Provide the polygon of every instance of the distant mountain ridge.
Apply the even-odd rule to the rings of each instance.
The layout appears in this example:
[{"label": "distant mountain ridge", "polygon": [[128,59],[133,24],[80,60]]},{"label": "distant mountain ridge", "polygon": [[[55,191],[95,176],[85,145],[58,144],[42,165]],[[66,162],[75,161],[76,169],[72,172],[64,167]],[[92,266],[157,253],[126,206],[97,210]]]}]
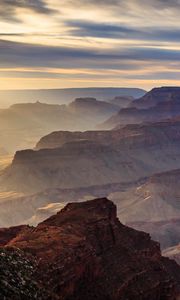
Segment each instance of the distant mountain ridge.
[{"label": "distant mountain ridge", "polygon": [[105,120],[110,116],[119,111],[119,107],[120,106],[103,101],[99,101],[93,98],[79,98],[67,105],[49,104],[38,102],[34,103],[21,103],[15,104],[6,109],[0,109],[0,131],[1,145],[10,152],[26,148],[32,148],[36,140],[37,140],[44,135],[55,130],[82,130],[92,129],[101,121]]},{"label": "distant mountain ridge", "polygon": [[50,89],[28,90],[0,90],[0,107],[7,107],[15,103],[22,103],[33,102],[37,101],[44,102],[51,104],[67,104],[71,102],[76,98],[80,98],[91,97],[96,98],[100,100],[109,100],[117,96],[131,96],[135,98],[139,98],[147,92],[145,90],[137,88],[126,88],[100,87],[98,88],[84,88]]}]

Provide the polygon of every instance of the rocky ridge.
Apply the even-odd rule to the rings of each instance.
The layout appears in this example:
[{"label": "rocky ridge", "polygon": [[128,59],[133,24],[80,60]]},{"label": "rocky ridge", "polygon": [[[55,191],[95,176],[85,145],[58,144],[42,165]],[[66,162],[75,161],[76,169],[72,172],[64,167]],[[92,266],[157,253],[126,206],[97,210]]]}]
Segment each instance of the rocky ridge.
[{"label": "rocky ridge", "polygon": [[[78,132],[73,133],[63,132],[55,132],[42,139],[37,145],[38,151],[29,150],[17,152],[11,165],[3,173],[0,178],[0,182],[1,186],[10,190],[29,193],[39,192],[45,189],[54,188],[77,188],[98,185],[104,185],[109,184],[133,182],[145,177],[151,176],[152,174],[166,171],[180,167],[179,147],[180,145],[180,121],[173,122],[168,121],[151,124],[139,125],[130,125],[121,130],[89,132],[82,133]],[[49,149],[40,149],[44,147]]]},{"label": "rocky ridge", "polygon": [[163,121],[167,119],[172,119],[180,115],[180,99],[174,99],[170,101],[160,102],[155,106],[148,108],[144,109],[146,108],[139,109],[135,107],[131,107],[122,109],[116,114],[112,116],[107,120],[103,123],[97,126],[97,128],[107,130],[122,128],[124,126],[128,124],[136,124],[156,122]]},{"label": "rocky ridge", "polygon": [[[42,299],[77,300],[84,299],[91,300],[95,298],[98,300],[123,300],[127,299],[142,300],[156,300],[160,299],[169,300],[173,300],[178,299],[180,278],[180,267],[174,262],[162,257],[160,251],[159,244],[151,240],[148,234],[136,231],[121,224],[117,218],[115,205],[109,200],[103,198],[81,203],[70,203],[60,212],[41,223],[35,228],[30,228],[14,236],[14,238],[5,245],[5,248],[18,249],[30,257],[32,256],[38,264],[34,277],[35,280],[41,283],[40,287],[48,291],[47,295]],[[8,275],[5,280],[10,280]],[[7,265],[6,270],[10,267]]]},{"label": "rocky ridge", "polygon": [[166,102],[174,100],[176,101],[176,100],[180,101],[180,87],[163,87],[159,88],[155,88],[145,94],[145,95],[138,99],[133,101],[131,104],[131,106],[138,108],[148,108],[156,105],[161,102]]}]

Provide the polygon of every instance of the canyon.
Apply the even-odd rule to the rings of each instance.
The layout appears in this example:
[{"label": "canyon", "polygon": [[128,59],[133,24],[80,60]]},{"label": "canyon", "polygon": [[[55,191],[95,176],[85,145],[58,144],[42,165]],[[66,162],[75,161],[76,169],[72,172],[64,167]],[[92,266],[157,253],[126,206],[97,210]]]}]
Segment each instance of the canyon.
[{"label": "canyon", "polygon": [[3,148],[5,148],[7,152],[11,154],[17,150],[23,149],[32,148],[37,140],[44,135],[55,130],[82,130],[92,129],[101,121],[105,120],[119,110],[119,105],[112,104],[104,101],[99,101],[93,98],[79,98],[67,105],[59,105],[42,103],[37,101],[36,103],[29,103],[15,104],[6,109],[0,109],[0,127],[1,153],[4,153]]},{"label": "canyon", "polygon": [[[12,125],[17,121],[20,112],[27,120],[26,129],[29,133],[32,125],[36,128],[50,129],[46,134],[38,133],[31,141],[31,149],[17,151],[13,157],[2,147],[0,165],[0,228],[0,241],[4,248],[3,239],[6,235],[6,243],[8,247],[16,247],[24,253],[15,253],[16,260],[26,259],[26,254],[20,244],[13,244],[16,239],[27,233],[25,240],[31,235],[32,226],[37,226],[37,232],[45,220],[66,207],[68,202],[75,202],[78,206],[83,201],[91,199],[108,197],[117,207],[117,216],[125,226],[149,233],[154,240],[160,243],[160,247],[164,256],[172,258],[179,264],[180,220],[179,191],[178,187],[180,179],[180,157],[179,153],[180,141],[180,124],[179,89],[154,89],[138,100],[134,100],[130,97],[119,97],[106,101],[99,101],[93,98],[79,98],[68,105],[52,105],[40,103],[15,105],[10,108],[13,112]],[[107,120],[110,114],[110,120],[115,120],[114,116],[118,116],[117,121],[113,123],[111,130],[99,130],[96,126],[101,119]],[[66,125],[65,130],[61,130],[61,123]],[[56,127],[49,128],[49,124],[57,124]],[[17,128],[20,128],[22,120],[20,120]],[[32,116],[36,116],[34,124]],[[11,228],[8,233],[6,226]],[[48,287],[42,287],[44,292]],[[23,134],[19,138],[24,139]],[[14,111],[18,112],[14,116]]]}]

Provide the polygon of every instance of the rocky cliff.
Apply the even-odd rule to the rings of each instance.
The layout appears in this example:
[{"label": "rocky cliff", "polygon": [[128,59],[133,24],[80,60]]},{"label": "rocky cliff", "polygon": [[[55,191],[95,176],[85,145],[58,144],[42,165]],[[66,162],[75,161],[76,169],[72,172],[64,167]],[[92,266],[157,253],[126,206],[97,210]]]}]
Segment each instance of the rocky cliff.
[{"label": "rocky cliff", "polygon": [[180,143],[180,121],[172,122],[171,121],[142,125],[130,125],[121,130],[113,131],[78,133],[54,133],[41,140],[38,144],[38,148],[45,147],[47,148],[60,147],[52,149],[41,149],[37,151],[29,150],[17,152],[11,166],[7,168],[0,178],[0,186],[12,190],[23,192],[37,192],[49,188],[75,188],[124,182],[131,182],[158,172],[166,171],[180,167],[179,149]]},{"label": "rocky cliff", "polygon": [[[179,170],[164,172],[175,168],[180,167],[179,146],[180,135],[179,120],[142,125],[130,125],[121,130],[112,131],[88,132],[82,133],[56,132],[45,137],[41,140],[38,147],[50,147],[47,149],[22,151],[17,153],[11,166],[1,175],[1,189],[5,186],[9,190],[26,194],[22,197],[13,193],[13,197],[6,192],[0,194],[0,226],[14,226],[18,224],[36,224],[54,213],[67,203],[64,199],[71,201],[77,201],[107,196],[117,204],[119,216],[124,223],[133,222],[134,227],[148,232],[161,243],[163,248],[173,246],[180,242],[178,223],[174,221],[179,218],[179,190],[180,174]],[[136,227],[136,222],[141,222],[141,227]],[[156,222],[162,222],[159,226]],[[159,174],[152,176],[155,172]]]},{"label": "rocky cliff", "polygon": [[151,122],[156,122],[164,120],[173,118],[180,115],[180,100],[179,98],[175,99],[174,98],[169,101],[158,102],[156,106],[151,107],[147,108],[143,108],[131,107],[122,109],[116,114],[112,116],[107,120],[103,123],[97,126],[97,128],[102,129],[111,129],[115,128],[116,129],[120,128],[125,125],[130,124],[137,124]]},{"label": "rocky cliff", "polygon": [[93,141],[104,145],[108,145],[118,148],[119,147],[123,148],[132,147],[137,148],[145,146],[155,145],[158,143],[164,144],[165,143],[170,143],[174,142],[179,141],[180,135],[180,118],[176,118],[160,122],[149,123],[143,124],[133,124],[127,125],[122,128],[114,130],[108,131],[93,131],[77,132],[61,131],[53,132],[41,138],[34,149],[38,150],[43,149],[58,148],[64,145],[65,143],[74,142]]},{"label": "rocky cliff", "polygon": [[156,105],[161,102],[166,102],[174,100],[176,100],[180,101],[180,87],[163,87],[159,88],[155,88],[150,91],[140,98],[136,100],[134,100],[131,104],[131,106],[133,106],[137,108],[148,108]]},{"label": "rocky cliff", "polygon": [[[5,249],[19,249],[31,259],[34,259],[38,264],[38,268],[34,268],[33,281],[39,282],[39,288],[48,292],[42,299],[73,300],[91,299],[104,300],[124,300],[128,299],[139,300],[173,300],[178,299],[179,294],[180,274],[180,267],[174,262],[162,257],[160,251],[158,243],[152,241],[148,234],[136,231],[121,224],[117,218],[115,205],[110,201],[104,198],[82,203],[73,203],[69,204],[60,212],[41,223],[35,228],[30,228],[16,235],[6,244]],[[8,292],[10,279],[9,273],[5,273],[6,277],[7,287],[6,291]],[[9,272],[9,265],[4,264],[5,270]],[[20,294],[19,299],[23,299]],[[35,299],[34,297],[30,298],[25,299]],[[7,297],[3,299],[12,299]],[[20,270],[24,269],[23,265]]]},{"label": "rocky cliff", "polygon": [[142,231],[148,232],[151,236],[153,240],[160,242],[161,248],[162,250],[173,247],[177,247],[175,246],[180,243],[180,218],[174,219],[170,219],[171,216],[169,214],[169,219],[165,219],[160,221],[150,221],[146,222],[144,221],[128,222],[125,224],[137,230]]},{"label": "rocky cliff", "polygon": [[163,255],[170,258],[174,260],[180,265],[180,244],[177,245],[173,247],[168,248],[163,251]]}]

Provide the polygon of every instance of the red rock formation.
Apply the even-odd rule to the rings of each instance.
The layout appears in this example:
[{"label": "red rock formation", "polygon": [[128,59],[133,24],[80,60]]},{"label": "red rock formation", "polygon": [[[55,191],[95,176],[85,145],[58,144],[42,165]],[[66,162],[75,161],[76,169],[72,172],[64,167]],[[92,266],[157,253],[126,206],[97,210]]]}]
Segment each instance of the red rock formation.
[{"label": "red rock formation", "polygon": [[60,212],[56,215],[39,224],[36,228],[30,228],[23,233],[22,231],[10,241],[7,243],[6,247],[17,247],[24,251],[33,255],[39,260],[39,269],[37,272],[37,277],[45,288],[50,292],[51,297],[47,299],[71,300],[91,300],[95,299],[100,300],[125,300],[129,299],[134,300],[175,300],[178,294],[178,281],[180,284],[180,269],[176,263],[161,257],[159,244],[151,240],[148,234],[136,231],[121,224],[117,218],[115,205],[110,201],[104,198],[82,203],[73,203],[69,204]]},{"label": "red rock formation", "polygon": [[11,240],[22,232],[24,232],[30,228],[30,227],[26,225],[22,225],[20,226],[16,226],[8,228],[0,228],[0,247],[1,247],[5,246],[8,242],[13,241]]}]

